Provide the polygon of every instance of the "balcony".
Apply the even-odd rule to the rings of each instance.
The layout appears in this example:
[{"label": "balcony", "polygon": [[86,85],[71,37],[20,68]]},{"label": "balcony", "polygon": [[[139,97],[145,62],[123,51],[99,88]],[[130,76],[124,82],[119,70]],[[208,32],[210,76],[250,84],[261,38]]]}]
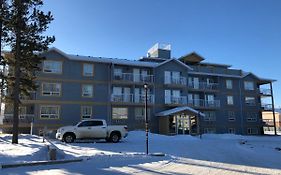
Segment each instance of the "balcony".
[{"label": "balcony", "polygon": [[219,89],[219,85],[218,83],[214,83],[200,82],[189,82],[188,84],[188,88],[194,90],[207,90],[214,91]]},{"label": "balcony", "polygon": [[186,78],[181,76],[179,77],[172,77],[168,76],[168,78],[166,75],[165,79],[164,84],[169,85],[179,85],[186,86],[187,82]]},{"label": "balcony", "polygon": [[29,95],[20,95],[19,99],[20,97],[20,100],[35,100],[36,98],[36,92],[30,92]]},{"label": "balcony", "polygon": [[165,99],[165,104],[178,105],[186,105],[187,103],[187,97],[185,96],[175,97],[177,96],[166,96]]},{"label": "balcony", "polygon": [[[145,103],[145,95],[141,95],[127,94],[112,94],[111,97],[111,102],[129,103]],[[149,104],[154,103],[154,95],[148,95],[147,98]]]},{"label": "balcony", "polygon": [[266,104],[262,103],[261,106],[263,111],[272,111],[273,109],[272,104]]},{"label": "balcony", "polygon": [[219,108],[220,106],[220,100],[211,100],[195,99],[190,99],[192,100],[188,100],[188,106],[194,107],[209,108]]},{"label": "balcony", "polygon": [[[31,123],[34,118],[35,115],[33,114],[20,114],[19,117],[19,123],[23,123],[28,124],[26,123]],[[3,123],[4,124],[12,124],[13,122],[13,114],[4,114]]]},{"label": "balcony", "polygon": [[263,96],[271,96],[272,94],[271,95],[271,90],[269,89],[259,88],[261,89],[257,89],[259,90],[259,94]]},{"label": "balcony", "polygon": [[133,101],[133,96],[134,98],[133,94],[112,94],[111,97],[111,101],[114,102],[130,103],[134,102]]},{"label": "balcony", "polygon": [[154,76],[152,75],[135,74],[132,73],[114,73],[113,79],[119,81],[135,82],[138,83],[153,83],[154,81]]}]

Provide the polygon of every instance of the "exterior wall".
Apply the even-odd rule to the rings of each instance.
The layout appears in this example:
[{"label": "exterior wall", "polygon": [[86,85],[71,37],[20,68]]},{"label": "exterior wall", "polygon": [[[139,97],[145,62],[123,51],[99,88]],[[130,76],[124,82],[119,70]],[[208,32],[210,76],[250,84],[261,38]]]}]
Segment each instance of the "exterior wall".
[{"label": "exterior wall", "polygon": [[[188,97],[188,93],[199,93],[200,99],[204,99],[206,94],[213,94],[216,100],[220,100],[220,106],[215,108],[199,107],[193,107],[202,112],[210,111],[215,113],[216,117],[215,121],[206,121],[202,118],[199,123],[203,133],[205,128],[214,128],[216,133],[228,133],[230,128],[234,129],[236,134],[247,134],[248,127],[257,129],[257,134],[262,134],[261,129],[263,125],[260,105],[261,101],[257,90],[258,86],[256,78],[250,75],[242,79],[240,78],[218,76],[189,74],[190,70],[175,61],[170,61],[156,68],[136,67],[130,66],[91,62],[70,60],[56,52],[52,51],[44,55],[47,60],[59,60],[63,62],[63,70],[62,74],[53,74],[40,72],[37,79],[39,87],[36,93],[36,99],[22,101],[24,105],[33,106],[34,116],[34,126],[41,130],[45,127],[53,129],[66,125],[73,125],[81,120],[81,106],[92,106],[92,118],[106,119],[108,124],[127,125],[129,130],[140,129],[144,129],[144,120],[137,120],[135,114],[136,108],[144,108],[144,103],[124,102],[111,102],[112,90],[114,86],[130,88],[130,93],[133,94],[135,88],[142,88],[144,83],[140,82],[114,80],[114,68],[122,68],[124,73],[133,73],[133,68],[147,69],[150,74],[154,75],[154,81],[148,84],[154,97],[154,104],[149,104],[150,114],[150,121],[149,125],[152,132],[167,134],[169,129],[168,118],[159,118],[155,116],[156,113],[179,106],[183,106],[187,104],[165,104],[165,89],[176,90],[180,90],[182,96]],[[199,77],[200,82],[206,82],[208,78],[213,79],[218,86],[216,90],[193,90],[188,88],[188,76],[193,77]],[[60,114],[59,119],[40,119],[40,105],[56,105],[60,106]],[[42,82],[56,82],[61,83],[61,95],[57,97],[46,96],[42,95]],[[221,67],[192,66],[196,71],[210,73],[229,74],[237,76],[241,74],[241,70],[232,70]],[[181,73],[181,77],[185,78],[187,84],[164,84],[164,71],[177,71]],[[112,107],[124,107],[128,109],[128,119],[112,119]],[[94,65],[94,77],[86,77],[82,75],[84,63],[90,63]],[[87,98],[81,96],[83,84],[93,84],[93,97]],[[244,91],[244,81],[253,81],[255,86],[253,91]],[[256,106],[251,106],[245,105],[245,96],[255,97],[256,101]],[[258,114],[257,120],[249,122],[246,115],[250,112]],[[233,96],[234,100],[234,105],[227,105],[227,95]],[[229,111],[235,112],[235,121],[229,121],[228,116]],[[226,80],[232,80],[232,89],[226,89]],[[25,128],[30,126],[27,124]]]}]

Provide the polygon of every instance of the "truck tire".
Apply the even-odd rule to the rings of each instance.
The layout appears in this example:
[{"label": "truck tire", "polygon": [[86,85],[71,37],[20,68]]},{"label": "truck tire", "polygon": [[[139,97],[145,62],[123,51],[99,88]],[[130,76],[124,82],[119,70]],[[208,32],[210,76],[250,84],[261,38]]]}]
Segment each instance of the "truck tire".
[{"label": "truck tire", "polygon": [[119,141],[121,138],[121,136],[119,132],[112,132],[110,136],[110,141],[114,143],[120,142]]},{"label": "truck tire", "polygon": [[66,133],[65,135],[64,133],[63,140],[63,141],[67,143],[71,143],[74,142],[75,138],[75,135],[72,133]]}]

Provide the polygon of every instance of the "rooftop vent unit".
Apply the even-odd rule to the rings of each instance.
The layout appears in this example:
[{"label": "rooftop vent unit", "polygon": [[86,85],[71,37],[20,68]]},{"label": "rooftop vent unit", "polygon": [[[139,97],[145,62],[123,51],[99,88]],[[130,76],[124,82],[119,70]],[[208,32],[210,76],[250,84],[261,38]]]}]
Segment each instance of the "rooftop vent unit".
[{"label": "rooftop vent unit", "polygon": [[147,57],[150,58],[159,58],[170,59],[171,57],[171,45],[169,44],[156,43],[155,45],[148,50]]}]

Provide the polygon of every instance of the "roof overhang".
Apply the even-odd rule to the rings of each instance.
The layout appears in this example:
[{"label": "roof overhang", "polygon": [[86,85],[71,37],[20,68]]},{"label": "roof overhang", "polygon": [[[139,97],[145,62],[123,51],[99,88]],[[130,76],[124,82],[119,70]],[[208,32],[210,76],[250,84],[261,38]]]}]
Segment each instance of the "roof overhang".
[{"label": "roof overhang", "polygon": [[189,66],[185,64],[177,59],[173,58],[169,59],[167,59],[167,60],[161,63],[156,66],[157,67],[161,66],[169,62],[173,61],[177,63],[190,70],[192,70],[194,69]]},{"label": "roof overhang", "polygon": [[183,113],[184,113],[197,116],[199,115],[204,117],[205,115],[205,114],[190,107],[186,106],[181,106],[183,107],[177,107],[163,111],[156,114],[155,115],[155,116],[160,117],[166,117],[172,115]]},{"label": "roof overhang", "polygon": [[195,52],[191,52],[193,53],[190,53],[180,57],[179,60],[185,63],[199,63],[204,60],[205,60],[204,58]]}]

